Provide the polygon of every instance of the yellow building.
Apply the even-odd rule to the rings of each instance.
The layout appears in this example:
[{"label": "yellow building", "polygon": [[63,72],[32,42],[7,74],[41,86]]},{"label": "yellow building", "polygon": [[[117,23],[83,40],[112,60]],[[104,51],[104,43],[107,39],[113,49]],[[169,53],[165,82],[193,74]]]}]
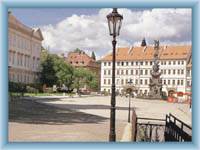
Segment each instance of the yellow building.
[{"label": "yellow building", "polygon": [[8,61],[9,67],[8,65],[9,73],[9,81],[15,82],[30,83],[35,83],[38,78],[40,58],[41,46],[41,42],[43,41],[43,37],[40,29],[33,29],[29,27],[28,27],[22,23],[14,16],[9,12],[8,15],[8,53],[9,57]]}]

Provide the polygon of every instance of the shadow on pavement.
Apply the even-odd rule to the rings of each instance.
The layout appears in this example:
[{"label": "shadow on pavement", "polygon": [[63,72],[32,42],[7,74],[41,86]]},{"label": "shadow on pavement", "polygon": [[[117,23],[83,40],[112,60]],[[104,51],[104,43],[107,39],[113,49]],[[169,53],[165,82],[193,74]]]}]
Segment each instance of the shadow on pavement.
[{"label": "shadow on pavement", "polygon": [[9,104],[9,121],[12,122],[24,123],[39,124],[49,124],[53,125],[58,124],[62,124],[85,123],[100,123],[108,119],[108,118],[103,117],[95,115],[85,113],[66,108],[59,108],[52,106],[51,106],[44,104],[39,103],[33,100],[17,100],[15,101],[10,101]]},{"label": "shadow on pavement", "polygon": [[[61,108],[65,108],[69,109],[67,108],[78,109],[97,109],[95,110],[101,109],[106,109],[104,110],[109,109],[110,109],[111,106],[105,105],[93,105],[79,104],[52,104],[55,106]],[[116,106],[116,110],[127,110],[129,109],[127,105],[127,107],[122,107]],[[132,108],[134,107],[131,107],[131,110],[135,109],[136,111],[136,107]]]}]

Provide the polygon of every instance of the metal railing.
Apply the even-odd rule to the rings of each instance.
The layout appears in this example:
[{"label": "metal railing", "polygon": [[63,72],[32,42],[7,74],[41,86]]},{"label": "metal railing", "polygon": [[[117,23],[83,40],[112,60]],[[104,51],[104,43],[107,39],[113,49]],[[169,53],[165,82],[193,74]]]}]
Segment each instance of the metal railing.
[{"label": "metal railing", "polygon": [[178,142],[188,141],[188,142],[192,141],[192,127],[191,127],[183,122],[173,115],[171,114],[167,115],[166,114],[166,119],[165,136],[165,141],[180,141]]}]

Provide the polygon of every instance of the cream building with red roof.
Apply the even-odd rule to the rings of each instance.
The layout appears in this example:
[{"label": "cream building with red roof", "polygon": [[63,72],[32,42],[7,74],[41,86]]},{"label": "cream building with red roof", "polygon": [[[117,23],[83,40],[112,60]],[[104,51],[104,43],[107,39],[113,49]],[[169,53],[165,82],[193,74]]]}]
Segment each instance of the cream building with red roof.
[{"label": "cream building with red roof", "polygon": [[43,42],[43,37],[40,29],[33,29],[29,27],[26,26],[22,23],[14,16],[9,11],[8,16],[8,53],[9,57],[8,61],[9,75],[9,81],[15,82],[30,83],[35,83],[38,78],[38,74],[40,70],[39,67],[40,60],[41,44],[42,40]]},{"label": "cream building with red roof", "polygon": [[[136,86],[138,90],[137,93],[148,94],[149,90],[150,71],[152,70],[153,61],[154,47],[152,46],[142,46],[138,47],[121,47],[117,48],[116,55],[116,91],[121,92],[126,85],[131,78],[135,87]],[[178,45],[174,46],[170,45],[168,46],[160,46],[159,53],[159,60],[160,70],[162,73],[161,77],[163,86],[163,89],[167,94],[169,90],[173,90],[177,92],[186,92],[187,84],[192,84],[187,82],[186,71],[188,64],[188,58],[191,53],[191,45]],[[110,93],[111,92],[112,74],[112,54],[109,54],[101,59],[101,91],[106,91]]]}]

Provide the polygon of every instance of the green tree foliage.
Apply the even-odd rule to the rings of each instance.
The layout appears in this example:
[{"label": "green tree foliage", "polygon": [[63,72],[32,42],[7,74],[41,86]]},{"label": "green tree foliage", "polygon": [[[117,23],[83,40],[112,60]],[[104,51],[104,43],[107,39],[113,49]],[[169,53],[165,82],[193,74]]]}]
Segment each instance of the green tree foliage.
[{"label": "green tree foliage", "polygon": [[94,52],[93,51],[91,57],[95,60],[96,60],[96,56]]},{"label": "green tree foliage", "polygon": [[58,78],[57,78],[56,74],[55,65],[55,60],[57,59],[53,58],[56,56],[50,54],[46,54],[46,52],[45,51],[44,56],[41,57],[41,68],[40,81],[42,84],[46,84],[48,86],[52,86],[57,83]]},{"label": "green tree foliage", "polygon": [[71,89],[76,88],[79,93],[81,87],[82,88],[85,86],[87,86],[92,89],[96,90],[98,85],[97,80],[96,74],[95,74],[87,69],[81,68],[75,68],[70,65],[71,64],[66,63],[64,59],[57,56],[58,55],[48,53],[48,51],[44,50],[42,50],[41,61],[41,70],[40,81],[42,84],[46,84],[47,86],[51,87],[54,85],[62,86],[64,84],[69,90],[73,90]]},{"label": "green tree foliage", "polygon": [[80,88],[84,88],[82,87],[87,86],[92,89],[96,90],[98,86],[96,75],[97,74],[95,74],[89,70],[88,69],[80,68],[76,68],[74,72],[74,88],[76,88],[78,93],[80,92]]}]

